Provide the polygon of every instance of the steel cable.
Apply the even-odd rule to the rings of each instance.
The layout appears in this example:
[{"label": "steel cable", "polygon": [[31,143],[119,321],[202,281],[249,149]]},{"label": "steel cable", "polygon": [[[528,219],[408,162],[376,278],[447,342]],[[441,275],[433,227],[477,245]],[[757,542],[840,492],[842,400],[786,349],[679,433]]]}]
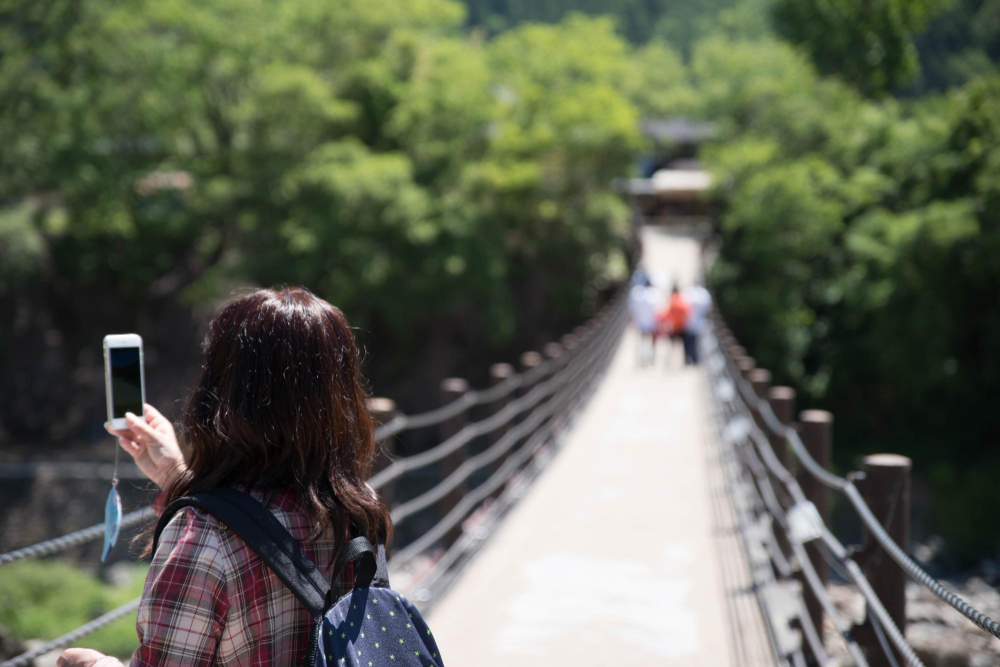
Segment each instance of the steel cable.
[{"label": "steel cable", "polygon": [[[845,566],[852,575],[851,579],[861,592],[869,606],[875,619],[888,634],[893,644],[911,667],[922,667],[922,663],[913,651],[879,599],[856,563],[848,557],[845,549],[835,539],[829,531],[825,529],[824,539],[832,539]],[[767,438],[745,413],[743,417],[748,424],[748,433],[751,442],[754,442],[764,464],[772,474],[788,487],[790,493],[797,502],[805,502],[805,497],[797,482],[781,464],[774,453]],[[790,539],[803,571],[813,568],[802,545]],[[762,482],[758,477],[758,483],[763,486],[770,486],[770,480],[765,476]],[[770,507],[771,514],[780,511],[780,507]],[[747,406],[742,402],[742,409],[746,410]]]},{"label": "steel cable", "polygon": [[[736,467],[752,479],[743,486],[749,489],[754,499],[754,506],[767,508],[782,526],[786,525],[784,512],[771,489],[771,483],[754,451],[738,443],[745,443],[746,437],[737,430],[724,434],[720,432],[718,441],[723,448],[728,448],[731,457],[736,456]],[[840,632],[849,653],[856,658],[856,664],[863,667],[867,665],[860,651],[818,578],[813,571],[813,577],[806,577],[807,583],[814,592]],[[827,657],[819,636],[819,629],[815,628],[809,615],[800,613],[800,623],[814,656],[820,664],[824,664]],[[718,396],[712,394],[716,407],[715,413],[730,424],[736,412],[731,403],[720,401]],[[768,534],[770,541],[768,547],[770,558],[780,568],[782,562],[791,569],[774,540],[774,533],[769,527]],[[747,538],[744,533],[747,520],[741,522],[741,536],[746,548]],[[760,489],[771,490],[769,503]],[[731,477],[727,482],[731,485],[736,483]],[[740,465],[739,459],[745,460],[746,465]],[[722,406],[728,406],[728,411]]]},{"label": "steel cable", "polygon": [[[446,478],[424,493],[409,500],[393,509],[392,518],[394,524],[398,524],[411,516],[441,500],[476,471],[493,462],[513,447],[517,441],[562,407],[565,401],[560,403],[557,396],[560,389],[574,381],[581,375],[592,375],[591,368],[582,364],[566,365],[561,376],[552,379],[558,388],[553,391],[550,400],[543,404],[537,404],[525,420],[519,423],[486,450],[466,460]],[[602,360],[610,343],[616,342],[614,338],[609,336],[601,342],[595,356]],[[483,432],[490,432],[508,423],[511,419],[504,419],[498,424],[482,429]],[[477,423],[486,424],[489,418]]]},{"label": "steel cable", "polygon": [[[0,566],[24,559],[41,557],[51,555],[82,544],[101,538],[104,534],[105,527],[103,521],[102,523],[26,547],[14,550],[0,555]],[[121,528],[129,528],[154,518],[154,513],[150,505],[126,514],[122,517]]]},{"label": "steel cable", "polygon": [[484,482],[465,495],[460,502],[439,521],[419,538],[399,551],[392,559],[391,565],[395,566],[411,559],[429,548],[466,517],[469,512],[504,483],[534,454],[534,447],[546,441],[554,429],[555,420],[551,420],[534,432],[515,454],[509,457],[499,469]]},{"label": "steel cable", "polygon": [[[783,528],[787,528],[787,521],[784,512],[773,492],[771,480],[766,471],[769,461],[767,456],[763,456],[753,447],[754,435],[760,431],[745,410],[745,405],[741,402],[737,403],[734,396],[731,400],[723,402],[730,407],[729,424],[738,418],[743,427],[735,429],[732,439],[747,444],[749,448],[736,447],[737,453],[743,448],[747,469],[755,481],[750,487],[755,495],[767,510]],[[859,665],[867,665],[865,658],[852,634],[849,626],[836,608],[801,544],[790,539],[788,540],[808,586],[825,612],[829,615],[853,660]],[[770,463],[777,463],[780,470],[771,472],[781,481],[789,475],[775,458]],[[812,624],[811,619],[807,614],[799,618],[804,623]],[[792,483],[797,486],[793,478]],[[792,496],[796,495],[793,489]],[[812,628],[815,635],[816,629]]]},{"label": "steel cable", "polygon": [[[451,491],[475,472],[498,458],[514,446],[519,439],[538,426],[541,421],[551,416],[561,405],[553,392],[552,399],[543,404],[536,404],[535,409],[526,419],[515,426],[499,440],[486,450],[466,460],[451,474],[428,491],[394,508],[392,518],[394,524],[398,524],[407,518],[441,500]],[[565,371],[573,371],[556,383],[557,387],[566,386],[588,369],[581,364],[566,367]],[[507,419],[501,423],[488,429],[482,429],[483,433],[492,431],[511,421]],[[484,424],[489,420],[482,420],[479,424]]]},{"label": "steel cable", "polygon": [[[465,445],[474,438],[499,428],[552,394],[567,380],[567,372],[573,371],[569,366],[570,360],[583,359],[584,353],[590,353],[595,349],[600,349],[599,345],[603,337],[594,337],[594,347],[573,355],[564,355],[553,361],[562,362],[556,366],[561,369],[551,378],[533,388],[529,393],[510,402],[503,409],[484,419],[467,425],[449,438],[428,450],[412,456],[395,460],[370,479],[368,483],[376,491],[410,471],[424,467],[441,460]],[[554,366],[546,366],[543,370],[547,371]],[[538,372],[542,365],[532,370]],[[605,334],[609,331],[605,329],[600,333]]]},{"label": "steel cable", "polygon": [[796,430],[782,425],[774,414],[768,402],[758,398],[746,380],[731,368],[732,360],[723,354],[730,369],[730,376],[747,406],[757,409],[764,421],[776,436],[784,437],[798,460],[802,463],[807,472],[825,485],[844,494],[867,529],[882,547],[910,577],[925,587],[980,628],[1000,639],[1000,623],[987,616],[970,605],[958,595],[949,590],[925,571],[894,541],[871,511],[854,484],[849,480],[829,472],[817,463],[807,451]]}]

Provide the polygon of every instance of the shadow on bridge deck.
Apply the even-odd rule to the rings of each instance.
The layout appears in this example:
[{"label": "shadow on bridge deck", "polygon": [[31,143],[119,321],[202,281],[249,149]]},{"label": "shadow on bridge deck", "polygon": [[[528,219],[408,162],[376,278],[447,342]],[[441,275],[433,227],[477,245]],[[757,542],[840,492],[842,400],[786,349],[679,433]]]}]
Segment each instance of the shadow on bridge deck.
[{"label": "shadow on bridge deck", "polygon": [[[722,486],[714,452],[705,379],[701,369],[683,367],[679,349],[668,359],[662,342],[654,368],[637,368],[633,331],[622,338],[607,376],[544,473],[432,613],[430,621],[450,665],[603,665],[607,664],[712,666],[776,664],[752,593],[744,556],[734,537],[728,505],[715,496]],[[648,227],[644,232],[645,262],[652,275],[689,284],[698,271],[700,256],[698,243],[690,236]]]}]

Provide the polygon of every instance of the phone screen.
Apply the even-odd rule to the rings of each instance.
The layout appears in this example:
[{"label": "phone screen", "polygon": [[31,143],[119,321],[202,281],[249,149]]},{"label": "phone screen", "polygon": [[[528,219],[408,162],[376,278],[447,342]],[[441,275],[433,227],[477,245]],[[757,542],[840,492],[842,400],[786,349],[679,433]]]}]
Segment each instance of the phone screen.
[{"label": "phone screen", "polygon": [[124,347],[122,348],[109,348],[110,358],[113,411],[113,417],[117,419],[124,418],[127,411],[140,416],[143,412],[141,382],[140,351],[139,347]]}]

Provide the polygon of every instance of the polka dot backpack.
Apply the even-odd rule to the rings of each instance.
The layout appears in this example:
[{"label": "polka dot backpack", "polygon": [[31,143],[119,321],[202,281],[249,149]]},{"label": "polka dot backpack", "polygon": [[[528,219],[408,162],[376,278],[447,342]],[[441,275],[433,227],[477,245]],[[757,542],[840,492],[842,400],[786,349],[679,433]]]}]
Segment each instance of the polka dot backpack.
[{"label": "polka dot backpack", "polygon": [[316,667],[443,667],[443,662],[431,631],[415,607],[404,597],[390,588],[383,544],[373,545],[365,537],[355,537],[343,547],[336,561],[332,581],[337,582],[340,571],[351,561],[355,567],[354,589],[346,591],[326,580],[295,540],[266,507],[250,496],[235,490],[221,488],[176,499],[161,515],[155,533],[157,537],[173,514],[182,506],[195,506],[211,514],[230,528],[261,558],[289,588],[316,619],[316,626],[305,659],[305,665]]}]

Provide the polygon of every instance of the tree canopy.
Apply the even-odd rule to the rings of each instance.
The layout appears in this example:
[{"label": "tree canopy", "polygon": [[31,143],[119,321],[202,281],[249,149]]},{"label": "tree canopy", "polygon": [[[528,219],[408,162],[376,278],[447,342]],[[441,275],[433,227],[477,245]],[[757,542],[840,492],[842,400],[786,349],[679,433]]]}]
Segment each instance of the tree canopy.
[{"label": "tree canopy", "polygon": [[[615,84],[627,72],[630,49],[607,20],[577,17],[553,26],[523,26],[487,43],[462,33],[463,8],[447,0],[379,3],[240,0],[128,2],[19,2],[4,15],[0,81],[0,143],[0,240],[5,260],[0,265],[0,345],[4,351],[4,426],[13,433],[74,432],[86,414],[99,414],[97,391],[68,419],[64,408],[84,386],[99,390],[100,338],[111,327],[146,328],[151,362],[193,335],[200,313],[241,285],[305,284],[344,309],[379,353],[369,373],[385,387],[402,378],[425,375],[429,385],[464,361],[453,348],[489,353],[508,344],[529,345],[570,328],[603,286],[625,274],[622,240],[628,236],[627,207],[612,191],[611,179],[629,172],[639,146],[637,110]],[[40,363],[68,376],[77,362],[89,370],[53,394],[52,375],[35,372]],[[169,324],[193,333],[159,331]]]}]

